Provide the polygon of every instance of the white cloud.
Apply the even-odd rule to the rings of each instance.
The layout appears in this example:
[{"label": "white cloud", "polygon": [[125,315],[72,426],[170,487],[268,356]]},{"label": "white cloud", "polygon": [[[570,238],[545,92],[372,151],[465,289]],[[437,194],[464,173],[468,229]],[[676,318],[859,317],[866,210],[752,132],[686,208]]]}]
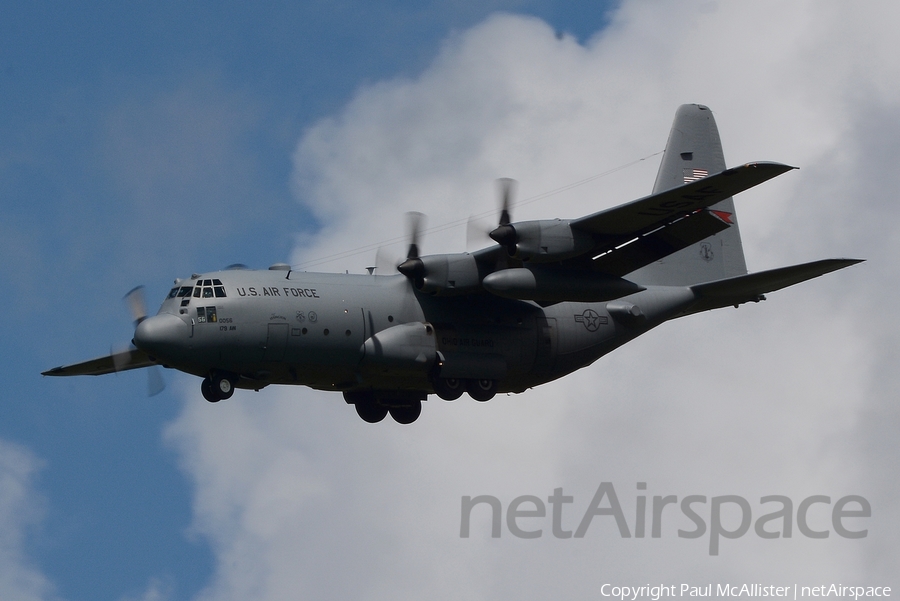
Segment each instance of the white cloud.
[{"label": "white cloud", "polygon": [[41,462],[28,450],[0,439],[0,598],[24,601],[55,599],[54,587],[28,557],[26,538],[29,530],[38,524],[43,515],[44,501],[33,487],[34,474],[41,468]]},{"label": "white cloud", "polygon": [[139,596],[124,596],[118,601],[167,601],[173,598],[172,586],[156,578],[152,578],[149,582],[145,591]]},{"label": "white cloud", "polygon": [[[319,237],[306,239],[293,257],[297,263],[404,234],[402,212],[422,209],[435,226],[492,208],[495,176],[516,177],[522,199],[595,175],[662,149],[677,104],[702,101],[716,112],[729,164],[758,159],[782,160],[803,168],[737,197],[748,261],[753,270],[824,257],[863,254],[873,261],[770,296],[767,303],[690,317],[661,327],[572,376],[517,396],[500,396],[489,403],[428,401],[416,425],[363,424],[337,395],[290,389],[238,394],[230,402],[208,407],[193,390],[183,414],[167,433],[195,485],[195,533],[212,541],[218,569],[202,599],[328,597],[532,598],[594,596],[602,582],[770,580],[814,584],[827,580],[896,586],[898,516],[896,479],[895,326],[886,301],[896,289],[895,180],[888,158],[897,146],[898,59],[890,44],[893,4],[828,2],[684,3],[625,2],[609,29],[582,46],[535,19],[500,14],[448,40],[436,62],[418,78],[388,81],[362,89],[348,107],[307,131],[295,154],[298,196],[326,223]],[[491,494],[506,504],[521,494],[547,497],[560,485],[575,499],[563,527],[574,529],[600,481],[613,481],[631,525],[638,481],[648,482],[647,495],[743,495],[759,516],[762,495],[789,495],[796,504],[809,495],[863,494],[874,506],[867,539],[807,539],[796,532],[791,540],[725,539],[719,557],[708,557],[708,538],[686,541],[667,529],[662,539],[620,539],[608,518],[598,518],[584,539],[557,540],[549,534],[549,518],[524,523],[545,529],[540,540],[517,540],[504,526],[501,540],[491,539],[484,516],[473,521],[471,538],[459,538],[461,496]],[[515,210],[515,219],[586,214],[648,193],[656,165],[648,162]],[[464,245],[465,227],[428,234],[424,252],[459,250]],[[334,261],[327,269],[360,271],[374,260],[374,252]],[[664,514],[686,530],[691,524],[677,512]]]}]

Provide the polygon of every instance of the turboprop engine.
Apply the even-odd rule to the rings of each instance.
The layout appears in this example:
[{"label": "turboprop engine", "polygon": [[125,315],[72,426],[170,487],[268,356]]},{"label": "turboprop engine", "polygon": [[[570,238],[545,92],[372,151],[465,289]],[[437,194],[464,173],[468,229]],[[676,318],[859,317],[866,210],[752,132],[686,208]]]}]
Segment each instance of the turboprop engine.
[{"label": "turboprop engine", "polygon": [[468,253],[433,255],[409,259],[399,266],[398,270],[411,278],[416,289],[424,293],[438,296],[470,293],[479,288],[480,282],[478,266],[474,256]]},{"label": "turboprop engine", "polygon": [[555,219],[502,224],[490,233],[491,238],[506,248],[509,255],[514,258],[535,263],[556,262],[582,254],[593,247],[594,241],[590,234],[571,227],[569,220]]}]

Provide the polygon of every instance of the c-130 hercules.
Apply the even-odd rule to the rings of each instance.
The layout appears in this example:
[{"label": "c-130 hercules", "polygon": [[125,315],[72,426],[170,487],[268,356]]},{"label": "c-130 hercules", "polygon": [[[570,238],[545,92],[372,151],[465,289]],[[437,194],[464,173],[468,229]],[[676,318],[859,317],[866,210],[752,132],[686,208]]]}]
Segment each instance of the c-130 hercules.
[{"label": "c-130 hercules", "polygon": [[415,226],[406,261],[391,275],[358,275],[296,272],[281,263],[266,270],[233,269],[178,279],[156,316],[146,317],[139,297],[132,294],[135,316],[134,349],[44,372],[44,376],[93,375],[160,365],[202,377],[201,393],[210,403],[230,398],[235,388],[258,390],[270,384],[304,385],[319,390],[340,391],[365,422],[379,422],[388,414],[404,425],[416,420],[429,393],[451,401],[465,393],[479,401],[487,401],[499,392],[520,392],[572,373],[667,320],[707,310],[763,300],[764,294],[855,264],[857,259],[830,259],[747,274],[732,196],[794,168],[780,163],[759,162],[726,169],[717,127],[708,107],[692,104],[678,108],[651,196],[580,218],[513,222],[510,217],[508,179],[499,226],[489,234],[496,244],[475,252],[419,256]]}]

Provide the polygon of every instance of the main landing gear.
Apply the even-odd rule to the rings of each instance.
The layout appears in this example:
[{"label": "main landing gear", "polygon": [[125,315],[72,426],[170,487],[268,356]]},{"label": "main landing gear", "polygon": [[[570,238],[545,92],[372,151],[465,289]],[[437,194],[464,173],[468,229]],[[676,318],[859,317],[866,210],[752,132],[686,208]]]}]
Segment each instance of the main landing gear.
[{"label": "main landing gear", "polygon": [[409,405],[387,407],[372,399],[365,400],[359,400],[354,403],[358,415],[365,421],[369,423],[376,423],[381,421],[390,413],[391,417],[397,422],[401,424],[410,424],[417,420],[421,413],[421,400],[411,401]]},{"label": "main landing gear", "polygon": [[483,402],[490,400],[495,396],[497,389],[497,381],[489,379],[469,379],[447,378],[438,377],[433,379],[433,387],[435,392],[441,399],[453,401],[459,398],[463,392],[468,392],[469,396],[475,400]]},{"label": "main landing gear", "polygon": [[[347,403],[354,405],[360,418],[369,423],[380,423],[388,414],[399,424],[410,424],[418,419],[422,410],[422,401],[413,396],[402,397],[402,391],[397,393],[370,391],[344,391],[344,397]],[[482,379],[435,378],[432,383],[434,391],[440,398],[447,400],[456,400],[466,391],[473,399],[484,402],[494,397],[498,388],[497,380]]]},{"label": "main landing gear", "polygon": [[375,394],[371,392],[359,391],[361,392],[344,392],[344,397],[347,402],[354,404],[359,417],[368,423],[377,423],[381,421],[389,414],[398,424],[410,424],[417,420],[422,411],[421,400],[413,398],[401,399],[377,398]]},{"label": "main landing gear", "polygon": [[226,374],[214,373],[204,379],[201,384],[201,391],[205,399],[211,403],[215,403],[221,400],[227,400],[233,395],[234,391],[235,378]]}]

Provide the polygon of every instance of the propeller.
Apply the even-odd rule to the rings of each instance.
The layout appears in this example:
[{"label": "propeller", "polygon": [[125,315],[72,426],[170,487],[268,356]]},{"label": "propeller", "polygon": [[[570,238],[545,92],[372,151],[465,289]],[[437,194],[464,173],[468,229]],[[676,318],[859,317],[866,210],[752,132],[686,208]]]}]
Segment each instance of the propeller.
[{"label": "propeller", "polygon": [[495,227],[491,221],[488,221],[484,215],[471,214],[468,219],[466,227],[466,252],[473,252],[495,243],[489,236],[490,231]]},{"label": "propeller", "polygon": [[517,182],[510,178],[501,178],[496,180],[500,203],[500,216],[497,227],[487,226],[472,215],[467,224],[467,249],[472,249],[477,244],[485,243],[489,244],[488,239],[508,247],[514,247],[517,241],[515,229],[511,224],[511,214],[510,210]]},{"label": "propeller", "polygon": [[[134,288],[127,293],[123,298],[128,308],[133,320],[135,328],[143,321],[147,318],[146,303],[144,297],[144,286],[141,285]],[[155,396],[164,390],[165,384],[159,366],[153,366],[148,369],[148,385],[147,383],[148,396]],[[122,353],[112,353],[115,361],[115,356],[122,356]],[[134,349],[133,344],[129,349]]]},{"label": "propeller", "polygon": [[516,230],[510,223],[510,215],[509,208],[514,187],[515,181],[508,178],[503,178],[497,181],[500,185],[501,203],[501,214],[498,227],[491,231],[489,235],[491,239],[502,245],[507,247],[511,254],[515,254],[515,246],[517,241]]},{"label": "propeller", "polygon": [[146,305],[144,298],[144,286],[139,285],[128,292],[123,298],[132,316],[136,328],[147,316]]},{"label": "propeller", "polygon": [[425,268],[423,263],[419,256],[419,248],[418,243],[424,223],[425,215],[419,212],[407,212],[407,218],[410,243],[408,249],[406,260],[401,263],[397,266],[397,270],[404,275],[410,278],[417,279],[424,277]]},{"label": "propeller", "polygon": [[375,260],[373,266],[367,268],[370,274],[385,275],[396,273],[397,266],[402,260],[397,253],[392,253],[384,247],[379,246],[376,252]]},{"label": "propeller", "polygon": [[500,189],[501,203],[501,212],[499,226],[510,225],[510,214],[509,210],[511,202],[511,198],[515,190],[516,181],[510,178],[501,178],[497,180],[497,182]]}]

